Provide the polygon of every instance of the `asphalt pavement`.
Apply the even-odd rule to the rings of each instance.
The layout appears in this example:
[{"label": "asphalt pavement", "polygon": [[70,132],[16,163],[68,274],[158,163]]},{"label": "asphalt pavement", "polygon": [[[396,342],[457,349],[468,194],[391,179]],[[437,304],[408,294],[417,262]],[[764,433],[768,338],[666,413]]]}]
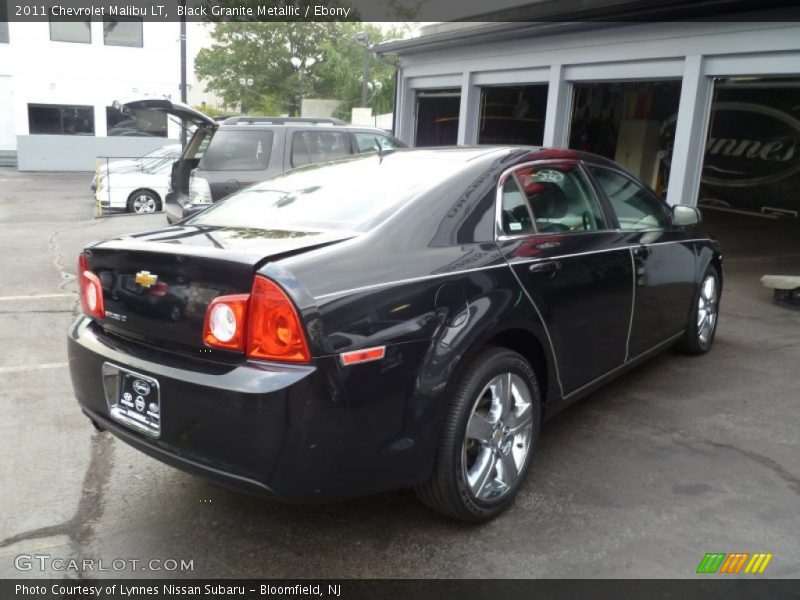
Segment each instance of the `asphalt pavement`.
[{"label": "asphalt pavement", "polygon": [[[23,173],[0,168],[0,544],[0,577],[290,577],[294,578],[429,577],[692,577],[706,552],[766,552],[774,554],[764,577],[800,577],[800,312],[777,307],[759,281],[762,274],[800,274],[800,225],[708,212],[707,227],[721,239],[726,257],[725,287],[715,348],[706,356],[688,357],[669,350],[570,408],[546,425],[529,477],[511,510],[483,527],[457,523],[430,512],[407,490],[337,504],[315,507],[287,505],[230,491],[166,466],[134,450],[107,433],[95,432],[73,398],[66,361],[65,332],[77,309],[75,270],[78,253],[87,242],[163,225],[163,215],[94,217],[89,173]],[[60,571],[49,559],[78,559],[77,570]],[[155,570],[154,559],[165,569],[190,561],[193,570]],[[100,559],[108,569],[115,559],[122,570],[98,571]],[[42,563],[23,557],[48,556]]]}]

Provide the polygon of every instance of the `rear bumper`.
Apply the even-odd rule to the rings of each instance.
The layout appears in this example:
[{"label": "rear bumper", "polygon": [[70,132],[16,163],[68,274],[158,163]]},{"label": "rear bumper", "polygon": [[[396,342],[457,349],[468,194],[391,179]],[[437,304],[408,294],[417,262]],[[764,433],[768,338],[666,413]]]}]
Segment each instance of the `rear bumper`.
[{"label": "rear bumper", "polygon": [[[306,462],[300,455],[310,450],[293,437],[287,425],[292,404],[301,404],[312,392],[312,381],[317,370],[315,366],[227,365],[166,354],[154,349],[101,337],[87,318],[79,317],[68,331],[69,362],[74,391],[83,412],[91,419],[124,441],[151,456],[178,468],[245,491],[291,501],[310,502],[318,500],[308,480],[296,475],[290,467],[295,461]],[[162,422],[160,436],[155,438],[134,430],[111,417],[101,377],[102,365],[107,362],[130,369],[156,379],[160,385]]]},{"label": "rear bumper", "polygon": [[[435,448],[428,433],[428,444],[419,445],[421,429],[430,430],[430,419],[415,423],[407,417],[415,375],[400,367],[423,359],[428,342],[403,344],[394,351],[398,366],[388,371],[379,361],[343,370],[335,356],[318,358],[313,365],[287,365],[254,362],[232,365],[170,353],[104,334],[92,321],[80,315],[68,330],[68,355],[73,388],[81,409],[92,421],[148,455],[180,469],[244,491],[291,502],[316,503],[336,501],[372,493],[417,485],[428,478]],[[161,424],[158,438],[139,432],[111,417],[101,375],[104,362],[156,379],[160,390]]]}]

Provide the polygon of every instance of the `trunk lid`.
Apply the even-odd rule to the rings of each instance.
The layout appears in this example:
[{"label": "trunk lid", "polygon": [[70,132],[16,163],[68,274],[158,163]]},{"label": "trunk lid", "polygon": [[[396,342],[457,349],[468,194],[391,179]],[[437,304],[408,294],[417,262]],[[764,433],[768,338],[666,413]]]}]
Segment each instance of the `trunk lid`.
[{"label": "trunk lid", "polygon": [[250,292],[255,273],[262,264],[347,240],[355,235],[351,232],[281,231],[240,228],[182,225],[124,237],[90,246],[85,250],[89,267],[101,280],[106,317],[99,323],[110,332],[168,350],[188,352],[195,355],[204,348],[202,332],[206,309],[216,296]]}]

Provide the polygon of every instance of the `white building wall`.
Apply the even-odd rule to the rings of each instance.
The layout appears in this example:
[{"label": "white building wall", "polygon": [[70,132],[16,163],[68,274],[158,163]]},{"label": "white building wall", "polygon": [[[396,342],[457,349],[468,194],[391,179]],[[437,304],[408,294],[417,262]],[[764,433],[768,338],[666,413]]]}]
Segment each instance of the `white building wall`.
[{"label": "white building wall", "polygon": [[[3,96],[0,82],[0,144],[8,145],[8,138],[4,143],[2,134],[12,122],[20,170],[93,170],[96,156],[137,156],[179,138],[179,126],[171,122],[168,127],[168,138],[142,137],[106,137],[106,108],[115,101],[142,95],[169,95],[179,99],[180,64],[179,27],[177,23],[143,23],[143,47],[106,46],[103,40],[103,25],[101,21],[91,23],[92,40],[90,44],[50,41],[49,23],[9,23],[9,44],[0,44],[0,78],[9,77],[11,85],[11,104]],[[90,105],[94,107],[95,136],[30,135],[28,124],[28,103]]]},{"label": "white building wall", "polygon": [[558,24],[548,24],[548,30],[519,39],[481,43],[479,36],[438,49],[402,49],[397,51],[400,58],[400,79],[398,88],[396,133],[405,143],[413,144],[415,127],[415,95],[418,90],[459,87],[462,91],[458,141],[463,144],[475,143],[478,118],[478,99],[481,85],[549,83],[544,145],[564,146],[568,138],[571,108],[571,85],[578,82],[621,81],[668,79],[683,80],[683,89],[676,128],[676,143],[667,197],[670,203],[696,203],[702,158],[713,77],[732,75],[800,75],[800,23],[756,22],[613,24],[582,24],[583,30],[569,33],[555,33]]}]

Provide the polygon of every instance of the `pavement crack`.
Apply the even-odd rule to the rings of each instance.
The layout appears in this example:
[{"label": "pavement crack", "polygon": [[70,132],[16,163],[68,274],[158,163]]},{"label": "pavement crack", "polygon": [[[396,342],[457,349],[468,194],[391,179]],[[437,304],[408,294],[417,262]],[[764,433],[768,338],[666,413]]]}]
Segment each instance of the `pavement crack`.
[{"label": "pavement crack", "polygon": [[[66,270],[64,263],[64,258],[62,253],[59,249],[57,239],[60,235],[69,231],[75,231],[74,227],[54,232],[50,237],[48,241],[48,251],[55,267],[61,277],[62,281],[59,285],[59,289],[64,290],[66,285],[75,280],[76,275]],[[78,229],[86,229],[95,226],[99,221],[93,220]]]},{"label": "pavement crack", "polygon": [[787,470],[773,459],[753,451],[744,449],[729,443],[719,442],[711,439],[698,437],[683,430],[643,423],[639,422],[644,426],[662,433],[670,434],[677,442],[686,445],[691,443],[709,446],[720,449],[734,451],[770,470],[779,478],[795,493],[800,495],[800,478]]},{"label": "pavement crack", "polygon": [[75,514],[67,521],[54,525],[34,529],[19,533],[0,541],[0,548],[9,546],[21,541],[63,535],[67,536],[72,544],[79,547],[91,536],[95,522],[103,513],[103,497],[110,475],[112,465],[113,439],[109,433],[94,432],[92,439],[90,460],[83,479],[82,492]]},{"label": "pavement crack", "polygon": [[701,438],[697,438],[684,433],[683,436],[692,441],[717,448],[722,449],[735,451],[766,468],[770,470],[778,477],[785,482],[788,487],[795,493],[800,495],[800,478],[786,470],[784,467],[774,460],[764,455],[729,444]]}]

